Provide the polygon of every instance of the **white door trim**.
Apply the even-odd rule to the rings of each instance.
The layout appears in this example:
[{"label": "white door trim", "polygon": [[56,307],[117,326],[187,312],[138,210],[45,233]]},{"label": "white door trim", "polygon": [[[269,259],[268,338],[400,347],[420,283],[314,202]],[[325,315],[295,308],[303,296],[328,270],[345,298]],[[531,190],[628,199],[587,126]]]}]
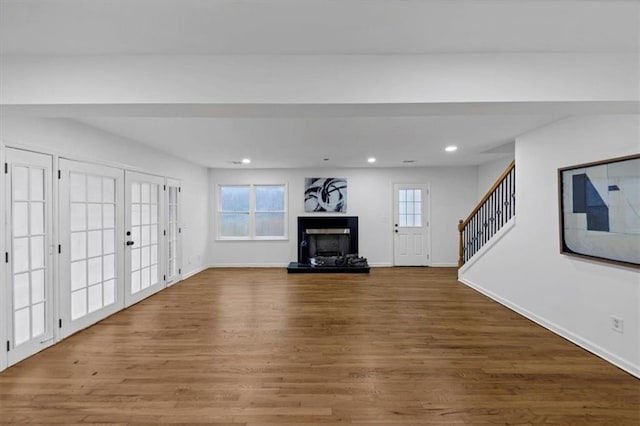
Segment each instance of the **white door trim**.
[{"label": "white door trim", "polygon": [[[7,368],[8,363],[7,358],[7,352],[4,346],[7,340],[7,330],[8,326],[7,321],[8,316],[7,309],[8,304],[4,302],[0,302],[0,372]],[[8,252],[7,242],[5,232],[5,219],[6,221],[5,200],[6,197],[0,195],[0,215],[2,226],[0,226],[0,243],[2,247],[2,253]],[[6,161],[5,145],[0,140],[0,163],[2,166],[2,170],[0,173],[0,187],[5,189],[7,184],[4,169]],[[8,276],[8,266],[3,260],[0,264],[0,277],[3,277],[5,283]],[[7,296],[6,285],[0,285],[0,301],[7,301]]]}]

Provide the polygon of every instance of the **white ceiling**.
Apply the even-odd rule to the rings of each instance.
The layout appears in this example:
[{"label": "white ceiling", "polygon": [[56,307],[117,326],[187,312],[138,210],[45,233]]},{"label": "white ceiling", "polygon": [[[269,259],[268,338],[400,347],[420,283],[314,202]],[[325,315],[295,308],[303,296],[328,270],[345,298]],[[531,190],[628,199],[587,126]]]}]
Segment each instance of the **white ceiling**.
[{"label": "white ceiling", "polygon": [[[514,115],[504,116],[461,116],[310,118],[98,118],[81,119],[85,123],[142,142],[201,165],[216,168],[235,167],[232,163],[245,157],[252,158],[252,168],[331,167],[371,167],[366,160],[372,156],[378,159],[375,167],[474,165],[505,156],[504,152],[484,152],[513,141],[514,137],[550,121],[554,117],[546,116]],[[454,154],[448,154],[443,149],[449,145],[456,145],[460,149]],[[415,163],[402,163],[412,159]]]},{"label": "white ceiling", "polygon": [[632,52],[638,47],[638,9],[636,0],[309,0],[1,0],[0,29],[0,51],[4,54],[108,55],[123,54],[401,54],[459,52]]},{"label": "white ceiling", "polygon": [[[56,55],[313,54],[407,54],[497,52],[638,52],[638,0],[229,0],[0,0],[0,54],[5,55]],[[514,137],[565,115],[552,109],[520,114],[408,114],[386,113],[382,104],[374,117],[352,111],[347,115],[326,113],[308,116],[265,113],[257,116],[167,117],[133,117],[110,110],[109,116],[67,115],[79,121],[140,142],[207,167],[240,167],[230,163],[251,156],[253,167],[368,167],[366,157],[377,156],[376,167],[479,164],[506,154],[494,149],[513,141]],[[445,145],[457,144],[460,150],[453,155],[442,152]],[[390,113],[395,104],[388,104]]]}]

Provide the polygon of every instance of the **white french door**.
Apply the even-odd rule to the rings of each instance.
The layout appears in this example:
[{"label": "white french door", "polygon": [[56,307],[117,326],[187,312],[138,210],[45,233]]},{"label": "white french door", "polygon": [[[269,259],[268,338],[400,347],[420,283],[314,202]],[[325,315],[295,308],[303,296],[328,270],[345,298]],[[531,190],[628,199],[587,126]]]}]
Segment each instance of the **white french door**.
[{"label": "white french door", "polygon": [[98,321],[124,308],[124,244],[123,231],[124,173],[120,169],[62,159],[59,162],[60,173],[59,177],[60,281],[60,319],[61,337],[65,337]]},{"label": "white french door", "polygon": [[165,287],[164,252],[164,178],[140,173],[125,171],[125,232],[126,246],[125,263],[126,284],[125,305],[129,306],[149,296]]},{"label": "white french door", "polygon": [[41,350],[54,343],[54,297],[52,275],[52,207],[51,203],[52,185],[52,156],[14,149],[6,149],[6,158],[5,202],[6,210],[6,279],[6,306],[8,325],[7,336],[8,364],[11,365]]},{"label": "white french door", "polygon": [[428,197],[428,188],[426,184],[394,184],[394,266],[427,266],[429,262],[429,231],[428,214],[429,210]]},{"label": "white french door", "polygon": [[182,231],[180,223],[180,202],[181,192],[180,183],[178,180],[167,178],[166,183],[166,209],[165,213],[166,217],[166,237],[167,245],[166,256],[167,264],[166,281],[168,286],[180,281],[181,277],[181,235]]}]

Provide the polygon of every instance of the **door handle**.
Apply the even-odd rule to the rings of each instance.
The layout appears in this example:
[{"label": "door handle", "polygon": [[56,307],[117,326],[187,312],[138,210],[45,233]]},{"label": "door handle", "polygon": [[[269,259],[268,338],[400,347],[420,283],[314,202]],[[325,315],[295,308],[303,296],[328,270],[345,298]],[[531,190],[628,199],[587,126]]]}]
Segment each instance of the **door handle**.
[{"label": "door handle", "polygon": [[400,232],[396,229],[395,232],[396,233]]},{"label": "door handle", "polygon": [[127,241],[126,244],[128,246],[134,245],[134,241]]}]

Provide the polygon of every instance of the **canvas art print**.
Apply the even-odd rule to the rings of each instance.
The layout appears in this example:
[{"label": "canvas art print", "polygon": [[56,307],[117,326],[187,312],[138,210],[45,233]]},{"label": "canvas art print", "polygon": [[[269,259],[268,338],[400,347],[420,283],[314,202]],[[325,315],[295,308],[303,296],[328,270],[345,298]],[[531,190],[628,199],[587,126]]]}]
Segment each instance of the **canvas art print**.
[{"label": "canvas art print", "polygon": [[343,178],[305,178],[305,212],[347,212],[347,181]]},{"label": "canvas art print", "polygon": [[565,254],[588,257],[593,259],[633,266],[640,267],[640,155],[626,157],[559,169],[561,252]]}]

